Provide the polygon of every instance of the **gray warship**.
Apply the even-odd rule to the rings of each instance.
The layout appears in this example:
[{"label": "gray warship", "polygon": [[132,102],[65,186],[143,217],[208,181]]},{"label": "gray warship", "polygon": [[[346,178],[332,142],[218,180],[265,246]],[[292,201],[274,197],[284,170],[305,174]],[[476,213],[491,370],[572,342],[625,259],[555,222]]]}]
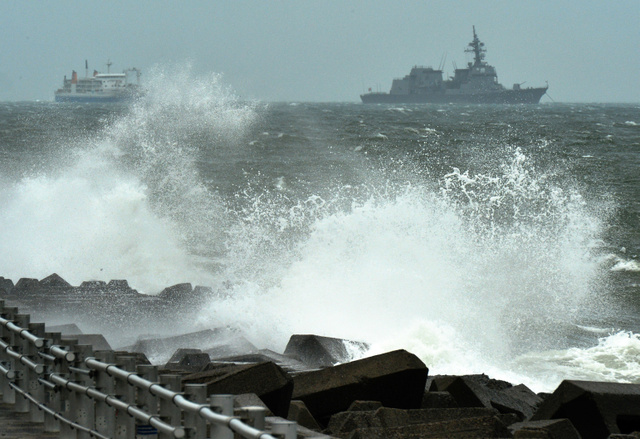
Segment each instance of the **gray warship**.
[{"label": "gray warship", "polygon": [[484,61],[486,49],[479,39],[473,25],[473,38],[465,52],[473,53],[474,57],[473,63],[469,62],[467,68],[455,70],[454,76],[447,80],[443,80],[443,71],[428,67],[414,66],[404,78],[394,79],[389,93],[383,92],[370,92],[360,95],[363,103],[466,103],[489,104],[537,104],[548,89],[548,86],[535,88],[522,88],[520,84],[514,84],[512,89],[508,89],[498,82],[495,68]]}]

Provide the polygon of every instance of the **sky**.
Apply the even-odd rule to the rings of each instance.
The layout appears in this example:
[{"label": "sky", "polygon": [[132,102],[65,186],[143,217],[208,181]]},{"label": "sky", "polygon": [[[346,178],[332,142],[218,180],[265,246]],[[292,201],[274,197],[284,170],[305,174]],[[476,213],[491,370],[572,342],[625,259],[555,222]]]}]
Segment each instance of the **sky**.
[{"label": "sky", "polygon": [[472,25],[487,48],[486,61],[497,68],[499,82],[508,87],[521,82],[524,87],[549,85],[548,95],[540,102],[640,102],[640,0],[526,0],[426,0],[420,1],[388,0],[180,0],[82,0],[30,1],[4,0],[0,2],[0,101],[53,100],[53,92],[74,69],[84,76],[86,59],[90,70],[106,72],[109,59],[114,73],[133,66],[146,72],[191,65],[192,75],[222,74],[222,80],[239,98],[266,101],[356,102],[366,89],[388,91],[393,78],[404,77],[415,64],[438,68],[444,58],[444,72],[448,76],[472,59],[463,51],[472,38]]}]

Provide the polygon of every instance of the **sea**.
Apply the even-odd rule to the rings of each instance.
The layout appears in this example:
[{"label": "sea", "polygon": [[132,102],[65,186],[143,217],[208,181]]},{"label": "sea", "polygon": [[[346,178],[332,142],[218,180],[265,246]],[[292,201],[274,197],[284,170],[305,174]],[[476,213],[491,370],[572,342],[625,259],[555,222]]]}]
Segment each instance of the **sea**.
[{"label": "sea", "polygon": [[404,348],[422,359],[433,375],[482,373],[542,392],[554,390],[564,378],[640,383],[640,104],[573,104],[552,102],[544,97],[540,105],[365,105],[358,103],[272,103],[239,99],[219,74],[200,75],[158,74],[147,83],[147,95],[128,105],[62,104],[51,102],[0,102],[0,275],[15,282],[24,277],[41,279],[55,272],[74,286],[86,280],[126,279],[139,293],[157,294],[166,287],[183,282],[212,287],[218,293],[207,306],[193,310],[189,328],[175,328],[175,332],[223,326],[238,328],[256,346],[282,352],[291,334],[315,334],[369,343],[369,351],[353,350],[353,358]]}]

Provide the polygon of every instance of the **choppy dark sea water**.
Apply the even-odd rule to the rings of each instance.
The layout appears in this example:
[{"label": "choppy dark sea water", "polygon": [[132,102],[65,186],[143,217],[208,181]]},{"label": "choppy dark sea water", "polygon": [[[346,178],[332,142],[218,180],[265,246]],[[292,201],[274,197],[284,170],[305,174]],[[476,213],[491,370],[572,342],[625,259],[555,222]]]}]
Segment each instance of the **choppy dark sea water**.
[{"label": "choppy dark sea water", "polygon": [[194,313],[193,330],[222,325],[238,326],[255,345],[282,351],[291,333],[313,333],[371,342],[373,353],[402,347],[420,356],[434,374],[483,373],[540,390],[554,389],[564,377],[640,383],[640,105],[550,104],[520,106],[434,105],[384,105],[297,103],[273,104],[237,101],[214,76],[176,85],[167,78],[156,79],[145,98],[129,106],[40,103],[0,103],[0,275],[17,281],[21,277],[42,278],[55,272],[75,286],[85,280],[127,279],[138,291],[154,295],[170,284],[189,282],[225,290],[225,297]]}]

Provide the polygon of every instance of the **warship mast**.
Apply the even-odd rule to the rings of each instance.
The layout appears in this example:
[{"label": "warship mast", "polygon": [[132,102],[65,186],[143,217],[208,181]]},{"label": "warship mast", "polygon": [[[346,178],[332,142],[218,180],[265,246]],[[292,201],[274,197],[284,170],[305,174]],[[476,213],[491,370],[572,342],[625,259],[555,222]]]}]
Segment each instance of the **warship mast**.
[{"label": "warship mast", "polygon": [[470,53],[474,53],[474,62],[473,66],[476,67],[482,65],[485,55],[486,50],[484,47],[484,43],[481,42],[478,37],[475,30],[475,26],[473,26],[473,41],[469,43],[469,48],[464,51]]}]

